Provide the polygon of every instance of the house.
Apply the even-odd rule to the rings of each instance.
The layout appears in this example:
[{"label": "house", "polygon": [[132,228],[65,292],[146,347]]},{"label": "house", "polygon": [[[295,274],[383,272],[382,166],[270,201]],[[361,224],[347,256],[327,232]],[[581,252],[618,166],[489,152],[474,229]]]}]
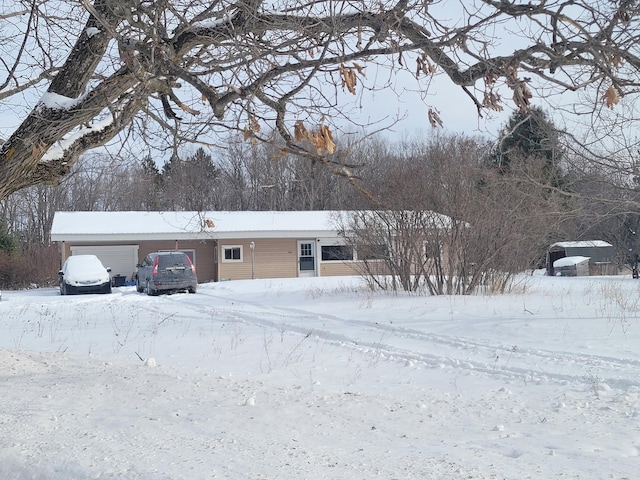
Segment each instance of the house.
[{"label": "house", "polygon": [[547,253],[547,259],[546,266],[547,274],[552,276],[556,274],[555,268],[558,260],[568,257],[588,257],[588,274],[595,275],[612,275],[618,273],[618,269],[615,263],[616,252],[614,247],[607,242],[599,240],[589,240],[585,241],[567,241],[555,243],[549,246]]},{"label": "house", "polygon": [[149,252],[165,250],[181,250],[189,254],[196,266],[200,282],[258,278],[285,278],[289,277],[351,275],[357,274],[353,251],[339,234],[340,220],[347,212],[321,211],[153,212],[131,212],[55,212],[50,239],[58,243],[62,263],[69,255],[90,253],[97,255],[112,271],[112,275],[120,275],[131,281],[136,266]]}]

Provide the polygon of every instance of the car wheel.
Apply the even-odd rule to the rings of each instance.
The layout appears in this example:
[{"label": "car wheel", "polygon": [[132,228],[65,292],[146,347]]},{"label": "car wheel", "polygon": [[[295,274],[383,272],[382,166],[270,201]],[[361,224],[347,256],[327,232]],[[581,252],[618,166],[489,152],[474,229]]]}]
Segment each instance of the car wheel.
[{"label": "car wheel", "polygon": [[138,293],[142,293],[144,290],[144,288],[140,285],[138,277],[136,275],[136,290]]},{"label": "car wheel", "polygon": [[157,292],[151,288],[149,281],[147,281],[146,284],[146,288],[145,288],[147,295],[152,296],[158,295],[157,294]]},{"label": "car wheel", "polygon": [[194,286],[188,288],[188,293],[193,294],[195,294],[197,290],[198,289]]},{"label": "car wheel", "polygon": [[110,283],[106,285],[105,286],[104,293],[107,294],[113,293],[112,292],[112,287]]},{"label": "car wheel", "polygon": [[66,288],[64,282],[61,282],[60,285],[60,295],[66,295]]}]

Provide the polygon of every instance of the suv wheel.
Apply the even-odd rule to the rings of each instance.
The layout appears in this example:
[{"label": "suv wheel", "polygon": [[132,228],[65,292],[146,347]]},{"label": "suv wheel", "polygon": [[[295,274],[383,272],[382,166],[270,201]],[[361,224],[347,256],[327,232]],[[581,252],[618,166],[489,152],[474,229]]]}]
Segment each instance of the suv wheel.
[{"label": "suv wheel", "polygon": [[147,295],[152,296],[158,295],[157,294],[157,292],[151,288],[149,281],[147,281],[146,284],[146,288],[145,288]]}]

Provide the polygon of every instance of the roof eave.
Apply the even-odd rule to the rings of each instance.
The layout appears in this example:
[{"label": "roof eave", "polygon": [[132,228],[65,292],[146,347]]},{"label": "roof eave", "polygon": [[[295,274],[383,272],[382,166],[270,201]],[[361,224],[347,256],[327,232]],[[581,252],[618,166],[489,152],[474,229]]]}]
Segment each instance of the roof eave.
[{"label": "roof eave", "polygon": [[211,232],[204,232],[154,233],[121,234],[117,233],[105,234],[65,234],[63,233],[51,234],[51,241],[56,242],[114,242],[168,240],[199,240],[247,239],[310,238],[314,238],[337,237],[339,233],[335,230],[317,230],[309,231],[299,230],[297,231],[257,231]]}]

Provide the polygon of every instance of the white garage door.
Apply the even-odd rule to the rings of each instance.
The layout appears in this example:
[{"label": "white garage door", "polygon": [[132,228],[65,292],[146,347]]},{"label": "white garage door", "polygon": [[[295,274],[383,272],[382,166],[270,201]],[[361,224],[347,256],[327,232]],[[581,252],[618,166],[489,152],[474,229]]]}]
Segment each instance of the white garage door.
[{"label": "white garage door", "polygon": [[71,246],[71,255],[90,254],[94,254],[99,258],[105,267],[111,267],[111,276],[118,275],[127,276],[126,280],[130,281],[135,270],[135,266],[138,262],[138,245],[115,245],[113,246]]}]

